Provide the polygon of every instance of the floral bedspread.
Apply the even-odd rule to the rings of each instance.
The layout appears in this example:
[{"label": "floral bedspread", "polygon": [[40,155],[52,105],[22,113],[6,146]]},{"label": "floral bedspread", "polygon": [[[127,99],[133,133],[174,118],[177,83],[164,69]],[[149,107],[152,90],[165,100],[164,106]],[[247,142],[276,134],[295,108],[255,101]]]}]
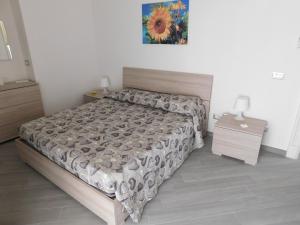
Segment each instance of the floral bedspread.
[{"label": "floral bedspread", "polygon": [[37,150],[60,166],[72,173],[84,181],[111,196],[115,195],[129,213],[134,222],[139,222],[145,204],[153,198],[157,193],[158,188],[163,181],[167,179],[178,169],[194,148],[200,148],[203,144],[201,136],[202,121],[205,116],[205,110],[199,99],[193,97],[175,96],[126,89],[122,91],[113,93],[109,96],[98,101],[60,112],[51,116],[38,119],[22,125],[19,135]]}]

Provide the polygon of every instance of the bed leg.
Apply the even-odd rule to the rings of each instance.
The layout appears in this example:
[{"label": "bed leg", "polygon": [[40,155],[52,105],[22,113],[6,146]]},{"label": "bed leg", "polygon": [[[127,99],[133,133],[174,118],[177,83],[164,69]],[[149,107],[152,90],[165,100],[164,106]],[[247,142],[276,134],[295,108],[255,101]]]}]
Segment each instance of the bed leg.
[{"label": "bed leg", "polygon": [[123,207],[120,202],[119,202],[116,200],[114,200],[114,216],[110,219],[112,220],[108,221],[108,225],[124,225],[125,223],[125,221],[128,216],[129,215],[125,212],[123,212]]},{"label": "bed leg", "polygon": [[124,225],[125,224],[125,220],[121,218],[116,215],[114,219],[113,217],[110,221],[107,222],[108,225]]},{"label": "bed leg", "polygon": [[108,222],[108,225],[124,225],[125,223],[125,221],[124,221],[120,223],[116,223],[115,221],[113,222]]}]

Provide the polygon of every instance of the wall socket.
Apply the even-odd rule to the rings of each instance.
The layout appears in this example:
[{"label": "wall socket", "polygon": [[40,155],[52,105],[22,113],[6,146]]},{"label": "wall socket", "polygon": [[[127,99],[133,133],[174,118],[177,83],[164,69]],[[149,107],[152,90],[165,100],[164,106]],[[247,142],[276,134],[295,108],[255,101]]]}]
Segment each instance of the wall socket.
[{"label": "wall socket", "polygon": [[26,66],[30,66],[31,64],[30,60],[26,59],[25,58],[24,63]]},{"label": "wall socket", "polygon": [[285,75],[286,77],[285,73],[279,72],[273,72],[272,74],[272,78],[277,80],[281,80],[285,79]]}]

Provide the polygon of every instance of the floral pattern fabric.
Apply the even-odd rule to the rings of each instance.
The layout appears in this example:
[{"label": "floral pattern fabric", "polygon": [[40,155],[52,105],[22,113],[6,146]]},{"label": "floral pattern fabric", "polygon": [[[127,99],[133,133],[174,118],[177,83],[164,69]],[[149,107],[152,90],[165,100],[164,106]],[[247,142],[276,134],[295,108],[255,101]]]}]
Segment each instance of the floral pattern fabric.
[{"label": "floral pattern fabric", "polygon": [[[170,177],[181,165],[195,147],[201,147],[201,143],[195,144],[197,133],[201,133],[201,121],[196,131],[194,124],[195,120],[191,113],[193,110],[184,114],[176,112],[181,107],[173,108],[175,103],[170,103],[169,110],[162,110],[159,103],[154,107],[143,104],[135,104],[124,99],[117,100],[118,96],[121,92],[113,94],[109,97],[71,109],[66,110],[48,117],[44,117],[22,125],[19,135],[38,151],[63,168],[67,170],[87,183],[112,196],[114,195],[122,204],[130,215],[134,222],[139,222],[145,204],[153,198],[157,193],[158,188],[162,182]],[[175,101],[182,102],[190,107],[194,101],[182,101],[184,99],[169,97]],[[135,92],[134,99],[143,98],[140,92]],[[140,103],[149,102],[147,101],[139,100]],[[175,112],[170,112],[172,108]]]}]

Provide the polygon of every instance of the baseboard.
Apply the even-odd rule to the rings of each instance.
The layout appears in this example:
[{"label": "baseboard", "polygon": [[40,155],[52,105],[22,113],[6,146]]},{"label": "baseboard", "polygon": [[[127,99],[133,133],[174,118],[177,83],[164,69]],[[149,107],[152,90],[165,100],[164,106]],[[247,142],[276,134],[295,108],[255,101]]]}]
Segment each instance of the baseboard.
[{"label": "baseboard", "polygon": [[[262,145],[261,148],[261,150],[273,153],[281,156],[288,157],[287,155],[287,151],[280,149],[264,145]],[[208,131],[207,134],[208,137],[213,137],[213,132]]]},{"label": "baseboard", "polygon": [[261,148],[261,150],[269,152],[282,156],[286,157],[287,151],[280,149],[264,145],[262,145]]}]

